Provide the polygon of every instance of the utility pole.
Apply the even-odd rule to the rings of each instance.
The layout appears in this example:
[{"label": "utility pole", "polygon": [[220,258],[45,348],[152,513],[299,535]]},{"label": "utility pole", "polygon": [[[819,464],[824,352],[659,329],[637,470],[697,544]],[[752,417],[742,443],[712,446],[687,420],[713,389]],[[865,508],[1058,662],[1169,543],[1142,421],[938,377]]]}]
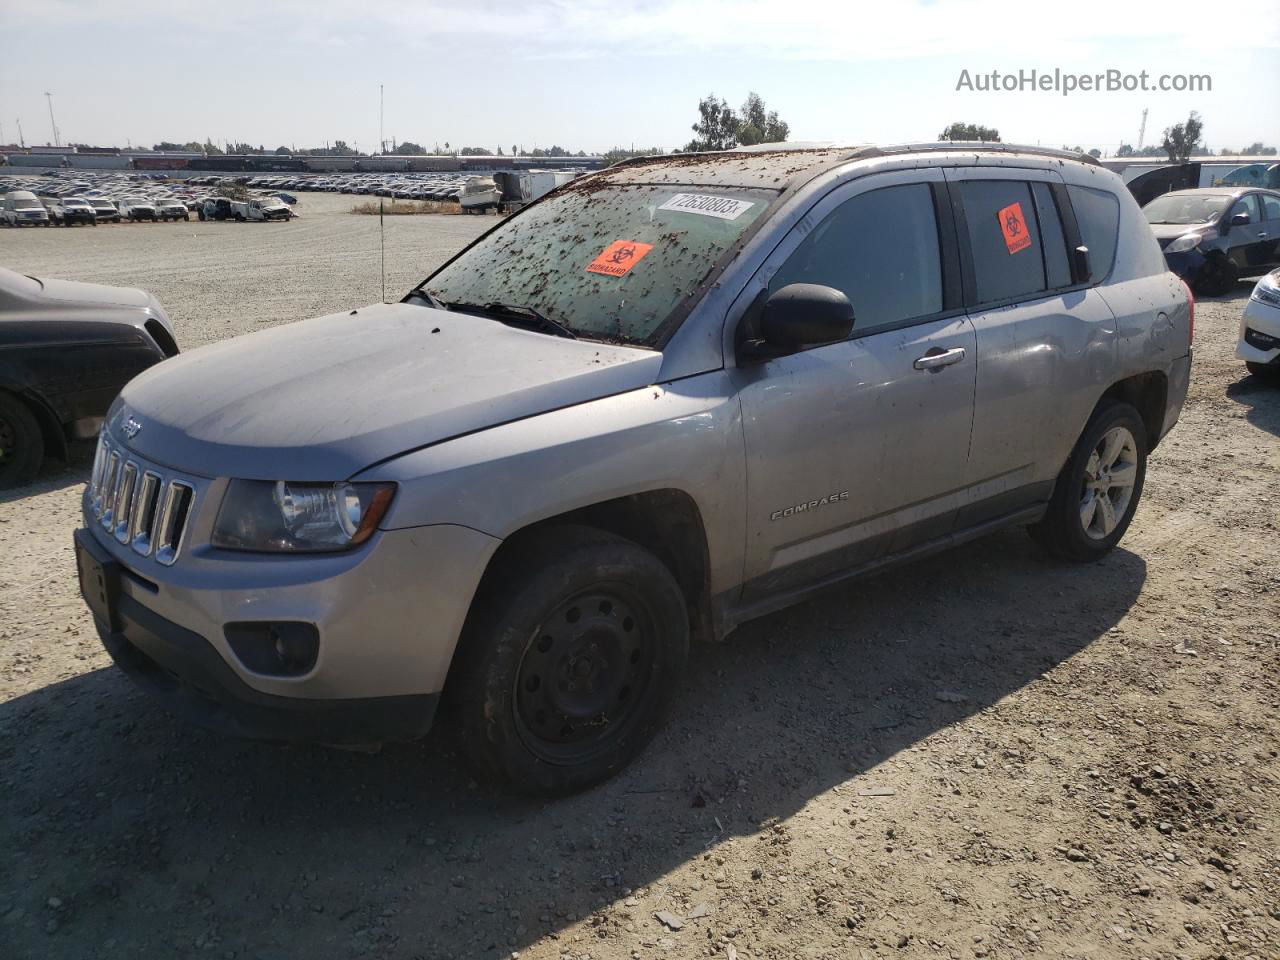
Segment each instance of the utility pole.
[{"label": "utility pole", "polygon": [[384,108],[385,104],[384,95],[384,85],[380,84],[380,126],[379,131],[380,135],[379,142],[379,152],[385,154],[386,148],[384,130]]},{"label": "utility pole", "polygon": [[52,104],[51,92],[44,92],[47,100],[55,148],[61,146],[59,132],[54,115]]},{"label": "utility pole", "polygon": [[20,118],[17,118],[16,121],[19,134],[19,143],[21,147],[25,149],[25,141],[22,130],[21,125]]},{"label": "utility pole", "polygon": [[1143,147],[1144,143],[1145,130],[1148,116],[1148,108],[1144,108],[1142,112],[1142,118],[1138,137],[1137,150],[1141,151]]}]

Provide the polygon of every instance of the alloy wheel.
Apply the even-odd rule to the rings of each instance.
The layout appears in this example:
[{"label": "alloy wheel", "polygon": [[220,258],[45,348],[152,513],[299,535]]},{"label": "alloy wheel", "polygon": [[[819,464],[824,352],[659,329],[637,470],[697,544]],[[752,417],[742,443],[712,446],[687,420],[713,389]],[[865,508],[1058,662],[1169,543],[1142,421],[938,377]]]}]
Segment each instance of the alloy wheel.
[{"label": "alloy wheel", "polygon": [[1092,452],[1085,467],[1080,502],[1080,520],[1086,535],[1095,540],[1102,540],[1109,536],[1124,519],[1131,506],[1138,475],[1138,457],[1136,439],[1125,426],[1116,426],[1104,434]]}]

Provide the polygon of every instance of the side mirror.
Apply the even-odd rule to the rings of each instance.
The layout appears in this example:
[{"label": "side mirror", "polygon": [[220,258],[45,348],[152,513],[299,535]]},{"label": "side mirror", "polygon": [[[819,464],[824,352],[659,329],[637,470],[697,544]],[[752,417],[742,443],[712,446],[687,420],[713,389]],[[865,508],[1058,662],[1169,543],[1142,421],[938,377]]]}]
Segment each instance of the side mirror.
[{"label": "side mirror", "polygon": [[1241,212],[1233,215],[1230,220],[1230,226],[1240,226],[1247,225],[1252,221],[1248,212]]},{"label": "side mirror", "polygon": [[759,325],[760,337],[751,353],[760,358],[776,357],[796,352],[805,348],[844,340],[850,335],[855,320],[851,303],[843,292],[825,285],[794,283],[775,291],[764,303]]},{"label": "side mirror", "polygon": [[1092,279],[1092,275],[1088,246],[1081,245],[1071,251],[1071,270],[1074,283],[1083,283],[1088,282]]}]

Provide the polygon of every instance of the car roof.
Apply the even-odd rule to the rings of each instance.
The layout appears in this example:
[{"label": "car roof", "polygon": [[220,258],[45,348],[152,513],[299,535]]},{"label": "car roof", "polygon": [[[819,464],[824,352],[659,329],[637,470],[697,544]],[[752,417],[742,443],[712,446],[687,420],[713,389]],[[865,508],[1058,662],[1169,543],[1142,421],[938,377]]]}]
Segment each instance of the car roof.
[{"label": "car roof", "polygon": [[1083,154],[1014,144],[954,142],[941,142],[884,146],[866,145],[840,146],[801,144],[767,144],[724,151],[631,158],[604,170],[575,179],[562,189],[566,191],[597,189],[605,185],[650,184],[694,185],[784,190],[798,186],[824,172],[848,162],[882,157],[940,153],[1026,155],[1042,162],[1046,159],[1069,160],[1098,166],[1098,160]]},{"label": "car roof", "polygon": [[1256,188],[1241,186],[1222,186],[1216,187],[1187,188],[1166,193],[1160,196],[1179,195],[1198,195],[1233,196],[1258,189]]}]

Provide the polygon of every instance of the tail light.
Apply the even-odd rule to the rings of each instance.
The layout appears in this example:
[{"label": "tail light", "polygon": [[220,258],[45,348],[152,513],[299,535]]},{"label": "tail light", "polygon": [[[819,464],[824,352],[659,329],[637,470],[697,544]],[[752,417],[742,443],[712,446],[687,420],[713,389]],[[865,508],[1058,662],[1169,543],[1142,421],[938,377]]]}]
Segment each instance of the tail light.
[{"label": "tail light", "polygon": [[1195,323],[1195,298],[1192,290],[1184,279],[1182,283],[1186,292],[1188,304],[1189,316],[1189,323],[1188,346],[1192,345],[1194,341]]}]

